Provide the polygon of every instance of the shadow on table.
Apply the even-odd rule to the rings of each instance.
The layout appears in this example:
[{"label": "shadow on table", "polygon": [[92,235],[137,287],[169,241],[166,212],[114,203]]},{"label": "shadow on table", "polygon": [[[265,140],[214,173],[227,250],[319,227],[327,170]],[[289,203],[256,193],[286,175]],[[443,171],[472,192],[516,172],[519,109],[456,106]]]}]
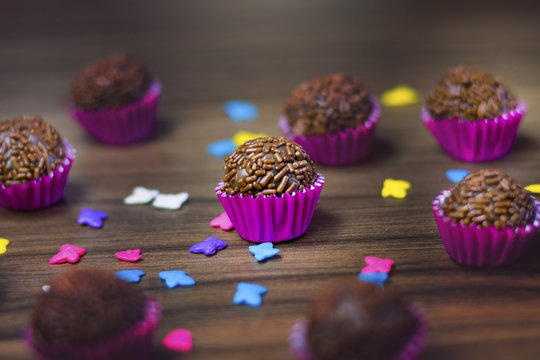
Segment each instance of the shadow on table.
[{"label": "shadow on table", "polygon": [[154,133],[147,141],[149,143],[154,142],[158,142],[171,136],[175,132],[175,128],[183,121],[180,119],[174,118],[167,116],[159,116],[157,120],[157,124],[156,129]]},{"label": "shadow on table", "polygon": [[361,166],[364,164],[368,165],[372,163],[379,163],[384,160],[391,158],[395,154],[397,150],[395,144],[390,140],[383,137],[376,137],[373,148],[371,152],[366,159],[358,164],[357,165]]},{"label": "shadow on table", "polygon": [[341,222],[338,216],[329,211],[318,209],[316,209],[311,222],[307,230],[300,238],[303,243],[309,243],[313,242],[314,237],[310,236],[313,234],[317,234],[317,236],[333,234],[337,232],[337,228],[339,227]]},{"label": "shadow on table", "polygon": [[528,135],[522,134],[518,134],[516,138],[514,146],[512,150],[511,149],[512,153],[524,153],[529,152],[536,151],[540,149],[540,144],[537,139]]},{"label": "shadow on table", "polygon": [[[166,349],[160,346],[155,346],[152,355],[152,359],[166,360],[179,358],[179,354]],[[180,356],[181,359],[184,356]]]},{"label": "shadow on table", "polygon": [[530,245],[525,251],[522,257],[513,264],[505,268],[510,269],[517,271],[521,271],[529,273],[534,270],[536,273],[540,268],[540,231],[537,232]]}]

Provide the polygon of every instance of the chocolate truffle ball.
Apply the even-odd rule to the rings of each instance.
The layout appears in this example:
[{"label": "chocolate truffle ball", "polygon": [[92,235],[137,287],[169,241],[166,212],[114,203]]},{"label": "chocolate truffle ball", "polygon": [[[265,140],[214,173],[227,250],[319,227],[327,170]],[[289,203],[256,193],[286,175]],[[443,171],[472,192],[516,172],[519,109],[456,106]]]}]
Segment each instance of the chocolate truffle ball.
[{"label": "chocolate truffle ball", "polygon": [[307,340],[311,352],[317,360],[337,360],[341,359],[376,360],[391,360],[402,351],[414,335],[419,326],[419,321],[411,311],[410,306],[402,297],[390,288],[383,290],[375,285],[360,282],[354,278],[348,281],[341,281],[325,289],[318,297],[308,313],[307,324]]},{"label": "chocolate truffle ball", "polygon": [[356,127],[369,119],[373,106],[368,94],[359,79],[349,75],[338,74],[314,79],[302,84],[293,91],[286,103],[284,111],[292,135],[299,135],[308,136],[313,134],[320,135]]},{"label": "chocolate truffle ball", "polygon": [[40,117],[38,116],[22,116],[10,120],[1,122],[0,125],[0,183],[7,187],[14,184],[26,184],[29,180],[37,179],[43,175],[49,175],[52,169],[56,169],[62,162],[66,156],[63,142],[58,131]]},{"label": "chocolate truffle ball", "polygon": [[505,85],[491,75],[467,66],[460,66],[449,69],[428,97],[426,103],[426,107],[430,114],[435,120],[444,119],[459,118],[463,120],[474,121],[480,119],[486,119],[495,118],[517,107],[517,102],[514,96]]},{"label": "chocolate truffle ball", "polygon": [[536,214],[535,202],[528,191],[509,176],[497,170],[490,169],[471,173],[455,186],[443,203],[443,212],[456,223],[461,223],[466,226],[474,224],[481,228],[492,225],[497,228],[525,226],[534,222]]},{"label": "chocolate truffle ball", "polygon": [[115,108],[132,103],[140,99],[145,95],[149,88],[152,80],[152,76],[148,70],[136,62],[128,58],[124,55],[116,55],[99,61],[87,67],[77,76],[72,85],[72,97],[76,108],[87,110],[108,109]]},{"label": "chocolate truffle ball", "polygon": [[225,158],[225,174],[223,181],[222,190],[232,195],[238,194],[251,195],[273,195],[279,196],[296,191],[302,191],[305,187],[309,188],[316,178],[316,171],[314,165],[309,156],[302,147],[293,141],[284,138],[263,137],[248,141],[239,147],[230,155]]},{"label": "chocolate truffle ball", "polygon": [[53,345],[57,344],[82,345],[90,345],[122,331],[139,322],[144,318],[146,298],[144,293],[131,284],[116,278],[113,274],[92,270],[68,272],[51,281],[49,292],[40,292],[31,316],[34,341],[39,344]]}]

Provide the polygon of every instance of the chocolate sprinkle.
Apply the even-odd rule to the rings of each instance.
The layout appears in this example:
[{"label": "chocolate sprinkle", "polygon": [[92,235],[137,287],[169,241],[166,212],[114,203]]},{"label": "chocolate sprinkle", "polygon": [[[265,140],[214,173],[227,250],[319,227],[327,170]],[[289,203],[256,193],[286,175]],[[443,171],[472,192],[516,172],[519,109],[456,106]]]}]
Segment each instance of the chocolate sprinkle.
[{"label": "chocolate sprinkle", "polygon": [[510,227],[514,228],[519,226],[523,227],[535,221],[536,212],[535,202],[528,191],[524,189],[513,179],[497,170],[482,170],[470,174],[457,184],[445,200],[442,207],[445,214],[456,223],[461,223],[466,226],[474,224],[481,228],[492,225],[499,229]]},{"label": "chocolate sprinkle", "polygon": [[1,122],[0,125],[0,183],[5,186],[9,186],[15,184],[25,184],[29,181],[38,178],[43,175],[48,175],[61,164],[65,157],[65,150],[59,132],[39,116],[22,116],[10,120]]},{"label": "chocolate sprinkle", "polygon": [[446,73],[428,97],[426,101],[426,107],[433,118],[437,120],[442,119],[460,118],[464,120],[473,121],[480,119],[486,119],[495,118],[517,107],[517,102],[513,94],[498,80],[491,75],[466,66],[458,66],[447,71]]},{"label": "chocolate sprinkle", "polygon": [[356,127],[369,119],[373,106],[368,94],[358,78],[349,75],[337,74],[314,79],[302,84],[293,91],[286,104],[284,110],[291,132],[295,135],[301,135],[308,136],[313,134],[320,135]]},{"label": "chocolate sprinkle", "polygon": [[309,188],[316,178],[316,172],[314,165],[309,156],[300,145],[284,138],[263,137],[248,141],[239,147],[230,155],[225,158],[225,173],[221,190],[232,195],[239,193],[246,195],[273,195],[280,196],[285,193],[290,193],[296,190],[302,191],[305,187]]},{"label": "chocolate sprinkle", "polygon": [[107,109],[119,107],[136,101],[142,98],[148,90],[152,81],[152,77],[148,70],[139,64],[123,55],[116,55],[102,60],[85,68],[77,77],[73,83],[72,88],[72,96],[75,106],[81,109],[88,110]]}]

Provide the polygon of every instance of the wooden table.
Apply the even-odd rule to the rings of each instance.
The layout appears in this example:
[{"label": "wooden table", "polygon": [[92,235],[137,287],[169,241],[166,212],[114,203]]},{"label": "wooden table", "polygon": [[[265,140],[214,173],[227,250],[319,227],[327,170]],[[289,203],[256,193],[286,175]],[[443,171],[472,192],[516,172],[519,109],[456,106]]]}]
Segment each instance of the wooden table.
[{"label": "wooden table", "polygon": [[[540,355],[540,248],[538,235],[528,253],[515,265],[494,269],[470,269],[452,262],[444,250],[431,213],[431,202],[440,190],[452,187],[444,172],[451,168],[500,168],[525,185],[540,181],[540,66],[538,9],[517,1],[468,2],[310,1],[192,1],[112,2],[99,0],[85,4],[67,1],[6,2],[0,12],[0,115],[3,120],[25,113],[42,115],[76,146],[77,156],[61,203],[37,212],[14,212],[0,208],[0,236],[12,241],[6,254],[0,256],[0,358],[5,359],[33,359],[20,338],[35,296],[51,277],[73,269],[99,268],[110,272],[134,267],[148,272],[138,286],[159,300],[164,311],[156,339],[156,359],[292,359],[287,340],[289,329],[321,287],[340,278],[357,276],[367,255],[393,258],[396,264],[390,282],[428,310],[432,330],[422,359],[538,359]],[[426,95],[447,68],[464,62],[500,76],[530,108],[511,153],[503,159],[487,164],[460,163],[445,155],[419,120],[420,105],[397,109],[383,108],[374,151],[367,160],[355,166],[340,168],[318,167],[327,180],[309,230],[298,239],[278,245],[280,257],[258,264],[238,234],[211,228],[207,222],[223,210],[213,191],[222,174],[223,161],[207,155],[206,145],[242,130],[278,135],[277,120],[289,91],[301,82],[327,73],[344,72],[360,76],[374,95],[403,82]],[[150,141],[131,147],[108,147],[92,141],[64,111],[70,82],[79,69],[99,57],[124,51],[148,65],[164,85],[158,131]],[[121,200],[138,184],[168,192],[189,191],[190,201],[179,211],[165,211],[146,206],[125,207]],[[232,296],[239,281],[257,282],[269,288],[261,308],[232,305]],[[184,356],[163,351],[159,341],[175,327],[191,329],[195,340],[193,352]],[[246,99],[258,105],[261,115],[254,122],[232,123],[221,110],[227,99]],[[86,247],[87,253],[78,264],[48,265],[48,260],[64,242]],[[156,274],[166,269],[183,269],[198,281],[193,288],[166,289]],[[413,184],[405,200],[382,199],[380,193],[384,178],[404,178]],[[213,234],[228,242],[228,248],[211,257],[188,253],[189,246]],[[106,211],[110,216],[101,230],[79,226],[76,219],[83,206]],[[130,248],[142,248],[143,260],[133,265],[115,260],[114,252]]]}]

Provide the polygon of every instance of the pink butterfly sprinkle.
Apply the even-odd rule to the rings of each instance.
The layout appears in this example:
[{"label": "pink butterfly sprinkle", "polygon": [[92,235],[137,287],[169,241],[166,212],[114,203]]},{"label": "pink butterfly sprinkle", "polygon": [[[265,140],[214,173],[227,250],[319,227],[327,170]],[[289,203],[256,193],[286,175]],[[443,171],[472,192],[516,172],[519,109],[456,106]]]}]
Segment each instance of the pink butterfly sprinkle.
[{"label": "pink butterfly sprinkle", "polygon": [[371,273],[380,272],[389,273],[394,262],[391,258],[383,259],[375,257],[366,256],[365,259],[367,266],[360,271],[363,273]]},{"label": "pink butterfly sprinkle", "polygon": [[142,258],[141,251],[140,249],[128,249],[128,250],[116,252],[115,255],[119,260],[130,262],[134,262],[139,260]]},{"label": "pink butterfly sprinkle", "polygon": [[193,345],[192,334],[189,330],[183,329],[176,329],[171,332],[164,338],[162,342],[165,347],[171,350],[183,352],[188,352],[192,350]]},{"label": "pink butterfly sprinkle", "polygon": [[222,212],[219,216],[215,218],[210,221],[210,225],[213,227],[218,227],[223,230],[230,230],[234,228],[234,226],[230,220],[226,212]]},{"label": "pink butterfly sprinkle", "polygon": [[69,244],[65,244],[61,246],[60,251],[51,258],[49,262],[51,264],[56,264],[65,262],[74,263],[78,262],[80,257],[85,254],[86,250],[83,248],[79,247]]}]

